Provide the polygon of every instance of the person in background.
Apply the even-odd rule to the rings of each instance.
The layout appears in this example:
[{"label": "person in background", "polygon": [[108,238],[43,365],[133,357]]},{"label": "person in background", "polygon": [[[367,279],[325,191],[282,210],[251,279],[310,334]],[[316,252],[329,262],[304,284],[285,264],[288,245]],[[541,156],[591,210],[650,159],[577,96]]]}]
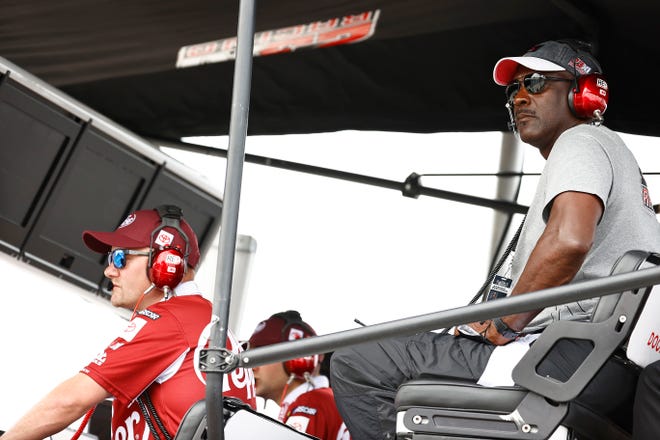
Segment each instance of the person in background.
[{"label": "person in background", "polygon": [[[259,366],[253,368],[257,396],[274,401],[281,407],[278,420],[300,431],[315,436],[323,440],[349,440],[350,436],[336,408],[334,396],[327,377],[319,374],[322,355],[315,355]],[[297,311],[291,310],[275,314],[258,324],[248,342],[248,348],[254,348],[313,336],[317,334],[310,325],[304,322]]]},{"label": "person in background", "polygon": [[[660,229],[643,176],[634,157],[619,136],[602,124],[609,91],[600,65],[585,43],[575,40],[545,41],[534,46],[521,56],[503,58],[496,63],[493,74],[495,83],[504,87],[511,126],[523,141],[538,149],[546,162],[510,264],[504,264],[494,280],[497,292],[514,296],[582,280],[608,276],[618,258],[630,250],[660,252]],[[426,375],[439,376],[483,383],[493,351],[525,335],[524,344],[553,322],[559,320],[589,320],[598,298],[458,326],[456,334],[423,333],[344,348],[335,352],[331,364],[331,376],[338,407],[352,435],[361,439],[394,439],[396,419],[394,401],[398,386],[403,382]],[[585,402],[606,416],[626,418],[617,403],[624,399],[632,399],[634,379],[612,358],[578,398],[599,396],[591,390],[607,393]],[[575,365],[592,347],[585,341],[567,344],[543,360],[551,377],[566,380],[574,370]]]},{"label": "person in background", "polygon": [[[134,311],[132,317],[124,330],[82,370],[57,386],[2,436],[3,440],[41,440],[59,432],[86,414],[91,415],[90,409],[107,398],[113,397],[112,439],[168,440],[173,438],[185,413],[192,404],[205,397],[205,378],[195,360],[196,354],[207,345],[212,308],[211,303],[203,297],[194,280],[200,257],[197,237],[177,206],[166,205],[155,209],[139,210],[132,213],[112,232],[84,231],[82,238],[86,246],[93,251],[108,254],[104,275],[112,282],[111,304]],[[224,378],[223,395],[235,397],[252,406],[256,406],[254,380],[251,370],[239,368]],[[236,339],[229,331],[226,346],[235,351],[242,350]]]}]

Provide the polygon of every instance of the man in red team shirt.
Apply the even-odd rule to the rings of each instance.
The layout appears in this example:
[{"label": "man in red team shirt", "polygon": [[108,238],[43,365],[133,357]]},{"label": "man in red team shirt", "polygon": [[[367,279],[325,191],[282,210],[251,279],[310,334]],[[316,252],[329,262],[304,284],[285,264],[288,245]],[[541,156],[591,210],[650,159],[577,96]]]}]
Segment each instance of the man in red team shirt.
[{"label": "man in red team shirt", "polygon": [[[272,400],[280,406],[279,420],[300,431],[325,440],[349,440],[350,436],[335,405],[334,396],[327,377],[319,374],[321,358],[316,355],[261,366],[253,368],[257,395],[266,399]],[[312,327],[302,320],[299,312],[291,310],[278,313],[259,323],[249,340],[249,348],[253,348],[317,335]]]},{"label": "man in red team shirt", "polygon": [[[84,231],[82,240],[93,252],[108,253],[108,264],[103,274],[112,282],[111,302],[115,306],[133,310],[133,317],[121,334],[91,362],[78,373],[55,388],[3,435],[2,440],[27,439],[40,440],[61,431],[105,399],[113,396],[112,440],[169,440],[174,437],[183,416],[191,405],[205,396],[205,377],[198,369],[199,350],[205,347],[208,340],[212,306],[202,295],[194,281],[195,269],[201,257],[195,234],[177,207],[164,206],[153,210],[142,210],[131,213],[116,230],[111,232]],[[239,368],[224,376],[223,395],[236,397],[255,408],[254,378],[251,370]],[[226,345],[228,349],[241,350],[237,340],[229,332]]]}]

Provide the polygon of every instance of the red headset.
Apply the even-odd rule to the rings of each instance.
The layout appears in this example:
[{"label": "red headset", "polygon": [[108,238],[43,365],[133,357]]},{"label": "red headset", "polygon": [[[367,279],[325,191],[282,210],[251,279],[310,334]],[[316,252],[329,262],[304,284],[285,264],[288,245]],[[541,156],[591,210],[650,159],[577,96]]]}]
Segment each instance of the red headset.
[{"label": "red headset", "polygon": [[572,113],[577,117],[583,119],[601,118],[602,114],[606,111],[609,98],[609,90],[607,82],[601,74],[589,74],[577,77],[574,85],[569,92],[568,99],[569,107]]},{"label": "red headset", "polygon": [[607,108],[609,97],[609,90],[608,85],[604,77],[601,73],[597,73],[581,75],[578,74],[578,65],[580,61],[580,52],[586,52],[591,58],[591,45],[582,41],[569,39],[563,39],[558,41],[569,46],[575,53],[573,64],[574,70],[573,74],[575,78],[573,87],[569,90],[568,99],[569,107],[573,115],[581,119],[593,119],[597,121],[602,121],[602,116]]},{"label": "red headset", "polygon": [[[172,205],[162,205],[156,208],[161,220],[161,224],[151,232],[149,259],[147,269],[148,278],[154,286],[160,289],[167,289],[171,290],[180,283],[185,273],[189,251],[189,242],[187,236],[180,226],[180,222],[182,218],[182,212],[179,207]],[[175,236],[164,228],[171,228],[177,231],[185,243],[185,251],[173,244]]]},{"label": "red headset", "polygon": [[[299,313],[295,311],[288,311],[273,315],[285,321],[281,334],[281,342],[289,341],[314,336],[316,333],[309,325],[302,320]],[[315,354],[285,361],[283,363],[286,373],[302,379],[313,372],[320,362],[320,356]],[[295,328],[297,326],[301,328]]]},{"label": "red headset", "polygon": [[[579,60],[580,52],[590,52],[589,44],[576,40],[563,39],[557,41],[569,46],[575,52],[574,65],[574,83],[568,94],[568,105],[570,110],[575,117],[582,119],[589,119],[600,124],[603,120],[603,115],[607,109],[609,97],[609,89],[608,84],[602,74],[597,73],[582,75],[578,75],[577,62]],[[515,120],[511,103],[507,103],[505,106],[508,110],[510,121],[508,125],[514,132],[516,131]]]}]

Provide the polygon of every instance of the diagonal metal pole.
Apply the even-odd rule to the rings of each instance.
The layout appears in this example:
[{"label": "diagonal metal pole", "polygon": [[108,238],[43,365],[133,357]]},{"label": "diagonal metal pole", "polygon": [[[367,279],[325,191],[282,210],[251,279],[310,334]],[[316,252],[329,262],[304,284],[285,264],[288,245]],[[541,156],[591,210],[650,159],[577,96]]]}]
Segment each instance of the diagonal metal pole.
[{"label": "diagonal metal pole", "polygon": [[499,299],[453,309],[430,313],[349,330],[250,349],[242,352],[236,363],[237,367],[254,367],[318,353],[326,353],[347,346],[398,336],[412,335],[419,332],[451,327],[458,324],[473,322],[500,316],[540,309],[551,305],[562,304],[589,298],[616,293],[645,286],[660,285],[660,265],[656,267],[550,288],[527,294]]},{"label": "diagonal metal pole", "polygon": [[[254,33],[255,0],[241,0],[239,9],[236,56],[234,76],[227,162],[217,266],[217,272],[212,313],[212,320],[207,365],[218,365],[222,364],[219,354],[225,349],[230,306],[240,195],[247,131],[252,69],[252,60]],[[223,379],[223,370],[219,368],[209,368],[207,372],[206,399],[208,440],[224,440],[222,389]]]}]

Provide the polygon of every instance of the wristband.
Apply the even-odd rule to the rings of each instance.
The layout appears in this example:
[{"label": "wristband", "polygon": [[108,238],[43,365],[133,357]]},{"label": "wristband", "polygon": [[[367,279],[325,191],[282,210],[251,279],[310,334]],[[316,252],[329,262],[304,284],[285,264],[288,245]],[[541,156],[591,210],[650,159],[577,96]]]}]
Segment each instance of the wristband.
[{"label": "wristband", "polygon": [[508,339],[514,339],[518,337],[521,333],[510,328],[507,324],[503,322],[501,318],[496,318],[492,320],[492,322],[498,332],[503,336]]}]

